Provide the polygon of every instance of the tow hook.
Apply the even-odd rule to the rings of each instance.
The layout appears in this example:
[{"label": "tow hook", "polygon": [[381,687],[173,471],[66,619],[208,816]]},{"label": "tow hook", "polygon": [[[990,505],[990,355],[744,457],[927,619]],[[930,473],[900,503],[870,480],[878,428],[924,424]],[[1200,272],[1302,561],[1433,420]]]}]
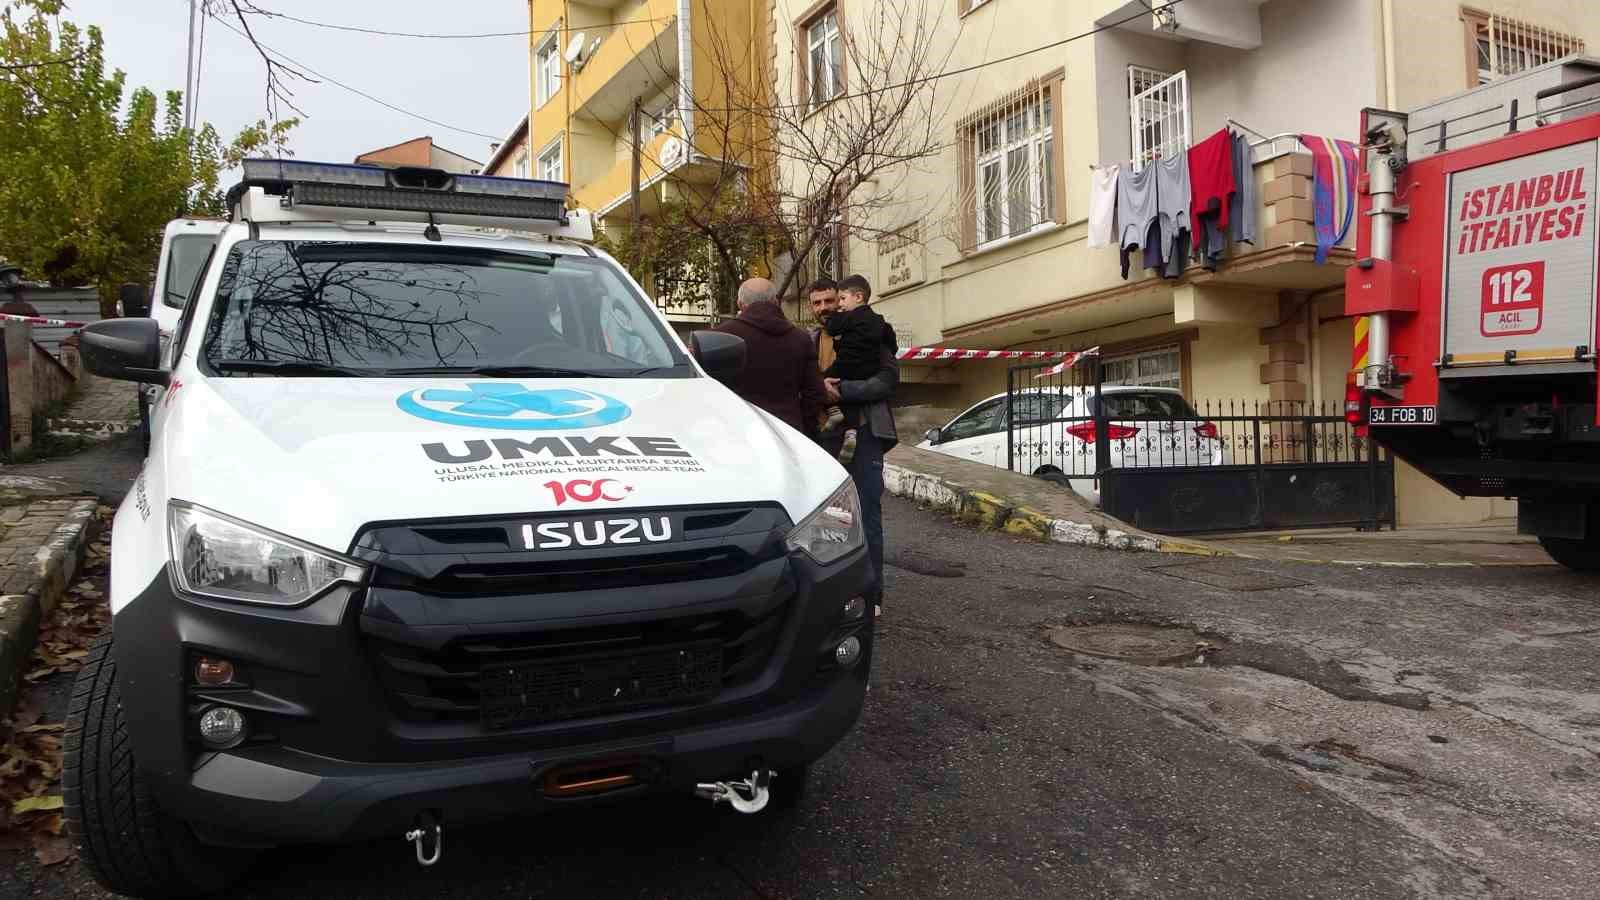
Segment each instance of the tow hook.
[{"label": "tow hook", "polygon": [[727,802],[737,811],[744,814],[753,814],[765,809],[770,799],[770,784],[776,776],[775,771],[758,769],[751,772],[750,779],[698,784],[695,790],[695,795],[715,803]]},{"label": "tow hook", "polygon": [[[437,863],[442,856],[442,826],[429,814],[419,815],[417,826],[405,833],[404,839],[414,845],[418,864],[424,867],[430,867]],[[431,832],[433,847],[431,854],[426,851],[425,845]]]}]

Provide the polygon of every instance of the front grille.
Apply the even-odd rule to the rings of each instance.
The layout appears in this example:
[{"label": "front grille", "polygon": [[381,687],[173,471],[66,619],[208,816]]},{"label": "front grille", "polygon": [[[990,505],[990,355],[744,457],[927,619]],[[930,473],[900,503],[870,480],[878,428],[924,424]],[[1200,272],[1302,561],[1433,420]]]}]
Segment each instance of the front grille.
[{"label": "front grille", "polygon": [[[489,728],[534,724],[626,709],[643,709],[709,700],[719,691],[744,684],[758,677],[776,644],[790,606],[785,603],[758,620],[734,613],[675,618],[634,624],[457,639],[436,652],[368,637],[379,674],[400,716],[412,721],[482,721]],[[612,705],[598,702],[592,694],[604,684],[623,689]],[[506,698],[516,688],[516,704]],[[676,678],[676,686],[662,683]]]}]

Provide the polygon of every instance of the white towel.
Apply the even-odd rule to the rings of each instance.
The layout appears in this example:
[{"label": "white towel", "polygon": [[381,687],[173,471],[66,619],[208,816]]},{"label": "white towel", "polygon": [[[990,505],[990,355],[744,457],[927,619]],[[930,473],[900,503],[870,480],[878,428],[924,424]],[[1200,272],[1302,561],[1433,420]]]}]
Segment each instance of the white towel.
[{"label": "white towel", "polygon": [[1111,246],[1114,232],[1117,204],[1117,190],[1120,166],[1114,165],[1093,168],[1090,186],[1088,225],[1088,247],[1101,248]]}]

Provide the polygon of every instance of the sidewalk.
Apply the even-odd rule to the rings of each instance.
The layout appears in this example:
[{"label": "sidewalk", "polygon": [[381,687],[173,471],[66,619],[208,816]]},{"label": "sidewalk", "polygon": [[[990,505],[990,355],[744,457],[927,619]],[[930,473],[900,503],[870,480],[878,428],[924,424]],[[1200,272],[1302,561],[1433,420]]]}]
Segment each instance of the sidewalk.
[{"label": "sidewalk", "polygon": [[1534,537],[1517,534],[1515,521],[1499,520],[1474,525],[1404,527],[1394,531],[1366,532],[1338,529],[1207,535],[1207,543],[1244,557],[1356,565],[1404,566],[1555,566]]},{"label": "sidewalk", "polygon": [[1099,512],[1076,493],[1044,480],[926,450],[902,443],[885,456],[885,486],[888,492],[945,512],[965,522],[1033,540],[1119,550],[1169,552],[1208,555],[1228,555],[1199,541],[1150,534]]},{"label": "sidewalk", "polygon": [[135,430],[139,424],[137,389],[132,383],[97,377],[86,370],[81,374],[77,387],[77,397],[60,416],[51,419],[48,425],[49,432],[59,437],[79,437],[94,441],[99,441]]},{"label": "sidewalk", "polygon": [[1036,540],[1122,550],[1149,551],[1358,566],[1443,567],[1555,566],[1532,537],[1518,535],[1513,521],[1498,521],[1480,525],[1421,527],[1371,533],[1340,529],[1171,536],[1148,533],[1101,513],[1073,491],[1039,479],[901,444],[886,456],[885,481],[888,492],[943,511],[965,522]]}]

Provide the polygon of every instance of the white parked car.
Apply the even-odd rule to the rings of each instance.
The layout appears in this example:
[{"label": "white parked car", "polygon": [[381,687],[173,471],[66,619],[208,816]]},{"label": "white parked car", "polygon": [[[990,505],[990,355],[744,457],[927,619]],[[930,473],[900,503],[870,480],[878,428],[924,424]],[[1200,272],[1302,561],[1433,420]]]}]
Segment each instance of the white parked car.
[{"label": "white parked car", "polygon": [[[1099,503],[1099,485],[1095,474],[1097,401],[1092,387],[1024,390],[1008,405],[1008,394],[998,394],[977,403],[940,428],[929,430],[919,448],[1004,468],[1008,465],[1008,438],[1015,438],[1008,467],[1017,472],[1037,476],[1068,486],[1092,502]],[[1100,402],[1106,405],[1110,467],[1190,467],[1222,465],[1224,455],[1216,426],[1202,418],[1176,389],[1109,385],[1102,387]],[[1010,426],[1010,414],[1018,419],[1014,434]]]}]

